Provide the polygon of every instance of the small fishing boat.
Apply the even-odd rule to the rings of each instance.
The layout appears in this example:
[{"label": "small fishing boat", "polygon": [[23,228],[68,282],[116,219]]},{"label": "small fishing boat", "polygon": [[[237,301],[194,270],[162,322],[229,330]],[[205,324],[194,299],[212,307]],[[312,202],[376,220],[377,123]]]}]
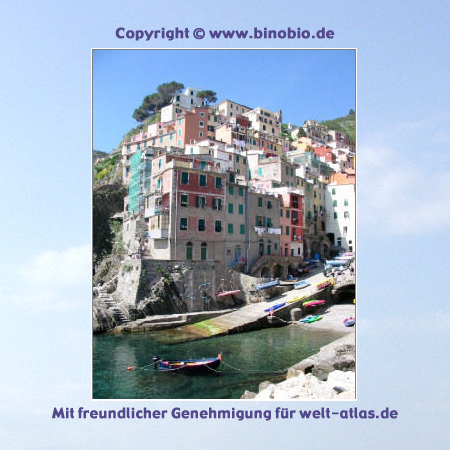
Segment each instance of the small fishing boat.
[{"label": "small fishing boat", "polygon": [[351,317],[347,317],[349,318],[344,319],[343,323],[346,327],[350,327],[355,325],[355,318]]},{"label": "small fishing boat", "polygon": [[293,299],[286,301],[287,304],[294,303],[302,300],[307,296],[305,295],[302,296],[293,298]]},{"label": "small fishing boat", "polygon": [[286,302],[282,302],[284,303],[277,304],[273,306],[272,306],[269,308],[264,310],[264,312],[267,312],[274,311],[286,305]]},{"label": "small fishing boat", "polygon": [[280,280],[274,280],[272,281],[260,284],[255,286],[255,290],[257,290],[257,291],[266,289],[278,286],[280,282],[278,281]]},{"label": "small fishing boat", "polygon": [[306,302],[302,305],[305,307],[317,306],[325,304],[327,302],[324,300],[311,300],[313,301]]},{"label": "small fishing boat", "polygon": [[230,291],[217,291],[215,294],[216,297],[223,297],[228,296],[235,295],[241,292],[241,290],[232,290]]},{"label": "small fishing boat", "polygon": [[294,284],[294,286],[295,289],[302,289],[310,285],[311,284],[306,281],[300,281]]},{"label": "small fishing boat", "polygon": [[280,280],[279,285],[282,286],[295,286],[295,285],[298,281],[298,279],[294,279],[290,280]]},{"label": "small fishing boat", "polygon": [[336,267],[345,266],[346,262],[347,261],[337,260],[325,260],[325,266],[331,266]]},{"label": "small fishing boat", "polygon": [[333,284],[333,280],[331,279],[327,279],[317,284],[317,289],[324,289],[332,285]]},{"label": "small fishing boat", "polygon": [[316,321],[320,320],[324,317],[321,315],[316,315],[312,316],[299,320],[299,322],[304,323],[312,323]]},{"label": "small fishing boat", "polygon": [[154,370],[178,372],[199,373],[214,373],[221,363],[221,353],[217,357],[198,359],[167,360],[155,357],[153,359]]},{"label": "small fishing boat", "polygon": [[228,291],[225,287],[225,281],[226,280],[222,279],[222,284],[220,289],[215,292],[215,296],[218,297],[223,297],[235,295],[240,293],[242,291],[238,289],[228,289]]}]

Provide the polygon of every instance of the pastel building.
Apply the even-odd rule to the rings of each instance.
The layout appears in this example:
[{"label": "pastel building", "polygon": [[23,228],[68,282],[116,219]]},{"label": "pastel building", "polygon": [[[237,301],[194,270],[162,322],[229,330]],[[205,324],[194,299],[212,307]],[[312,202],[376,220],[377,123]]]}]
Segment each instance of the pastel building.
[{"label": "pastel building", "polygon": [[223,170],[216,167],[212,161],[198,160],[184,156],[178,156],[166,154],[154,158],[152,168],[152,186],[146,205],[145,215],[148,225],[149,250],[153,258],[158,259],[205,260],[222,260],[224,253],[225,196],[226,178]]},{"label": "pastel building", "polygon": [[355,220],[356,208],[355,181],[354,176],[346,174],[338,174],[327,186],[325,196],[325,206],[327,211],[326,222],[326,232],[333,246],[337,248],[355,252],[356,250],[356,224]]}]

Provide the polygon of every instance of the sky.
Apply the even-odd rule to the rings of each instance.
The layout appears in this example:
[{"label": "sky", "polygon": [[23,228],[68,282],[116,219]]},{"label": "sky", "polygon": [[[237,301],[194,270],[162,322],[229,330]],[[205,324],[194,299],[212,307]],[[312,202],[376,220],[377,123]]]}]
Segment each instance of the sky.
[{"label": "sky", "polygon": [[325,120],[345,116],[355,105],[355,84],[356,50],[233,50],[218,50],[93,50],[93,148],[108,152],[117,147],[124,135],[139,123],[131,118],[135,108],[140,106],[144,97],[156,91],[158,85],[166,82],[177,81],[189,86],[216,91],[219,102],[228,99],[253,108],[260,106],[273,111],[283,110],[283,122],[301,125],[308,119]]},{"label": "sky", "polygon": [[[0,427],[3,447],[11,449],[79,449],[101,444],[112,449],[128,446],[179,446],[180,442],[195,442],[197,448],[243,448],[255,449],[281,445],[315,448],[400,449],[416,448],[447,449],[450,438],[448,394],[450,390],[448,348],[450,325],[447,279],[448,231],[450,225],[449,154],[446,150],[446,133],[450,116],[449,62],[444,53],[449,46],[448,3],[442,0],[377,1],[341,0],[314,2],[229,1],[225,4],[208,0],[160,2],[146,1],[50,2],[16,0],[4,2],[1,19],[2,31],[0,71],[0,131],[3,144],[2,160],[6,169],[1,178],[2,213],[0,222],[3,256],[0,261],[0,300],[2,353]],[[115,29],[120,26],[132,29],[182,26],[211,28],[286,27],[290,25],[318,29],[324,26],[335,31],[335,39],[319,43],[324,48],[357,48],[357,355],[357,402],[339,402],[339,408],[375,409],[388,407],[400,412],[396,421],[263,422],[247,423],[210,421],[200,422],[167,420],[160,423],[52,421],[53,407],[117,408],[141,405],[155,408],[180,406],[177,402],[91,401],[91,48],[142,47],[142,43],[115,39]],[[276,77],[276,68],[255,64],[252,81],[243,83],[239,71],[240,59],[228,64],[219,85],[209,76],[210,66],[191,71],[183,68],[196,63],[171,60],[150,70],[148,86],[137,68],[117,63],[109,68],[116,73],[104,88],[115,90],[109,109],[124,115],[110,136],[107,124],[95,126],[94,133],[109,135],[98,142],[108,151],[128,129],[133,108],[155,83],[152,72],[164,73],[161,82],[180,77],[185,84],[191,83],[250,104],[260,99],[261,106],[290,108],[291,103],[269,89],[259,97],[265,79]],[[156,47],[299,47],[296,41],[204,40],[152,42]],[[329,118],[322,105],[312,105],[307,112],[320,118]],[[274,408],[280,404],[246,402],[245,407]],[[133,93],[128,86],[129,76],[143,78]],[[330,406],[330,402],[301,403],[302,408]],[[285,95],[300,100],[304,92],[285,89]],[[195,409],[197,402],[183,402],[183,407]],[[241,403],[231,401],[220,403],[231,408]],[[301,41],[301,46],[312,47],[313,41]],[[336,67],[328,63],[328,72],[336,72]],[[112,63],[105,56],[104,67]],[[345,104],[343,114],[352,106]]]}]

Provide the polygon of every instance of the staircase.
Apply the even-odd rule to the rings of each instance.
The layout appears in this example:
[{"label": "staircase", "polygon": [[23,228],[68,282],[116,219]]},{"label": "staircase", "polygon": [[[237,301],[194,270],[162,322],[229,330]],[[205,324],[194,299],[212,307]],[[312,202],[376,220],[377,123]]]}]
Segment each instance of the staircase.
[{"label": "staircase", "polygon": [[131,322],[130,321],[123,311],[114,300],[112,296],[106,292],[106,287],[102,287],[98,289],[98,297],[100,301],[104,303],[106,307],[111,313],[111,314],[117,322],[117,325],[123,325]]}]

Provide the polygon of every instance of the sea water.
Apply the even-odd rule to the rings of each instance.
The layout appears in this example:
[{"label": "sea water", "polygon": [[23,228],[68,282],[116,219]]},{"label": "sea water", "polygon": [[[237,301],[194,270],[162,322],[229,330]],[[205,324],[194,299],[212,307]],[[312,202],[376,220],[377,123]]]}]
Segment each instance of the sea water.
[{"label": "sea water", "polygon": [[[295,325],[278,328],[271,328],[250,332],[175,344],[162,343],[160,338],[163,332],[97,335],[93,337],[93,399],[239,399],[246,389],[257,393],[259,383],[266,380],[277,382],[285,380],[285,370],[289,367],[311,355],[318,352],[320,348],[338,338],[342,334],[306,329]],[[158,371],[153,369],[152,356],[159,356],[165,359],[216,357],[220,352],[222,356],[222,363],[219,368],[220,373],[192,374]]]}]

